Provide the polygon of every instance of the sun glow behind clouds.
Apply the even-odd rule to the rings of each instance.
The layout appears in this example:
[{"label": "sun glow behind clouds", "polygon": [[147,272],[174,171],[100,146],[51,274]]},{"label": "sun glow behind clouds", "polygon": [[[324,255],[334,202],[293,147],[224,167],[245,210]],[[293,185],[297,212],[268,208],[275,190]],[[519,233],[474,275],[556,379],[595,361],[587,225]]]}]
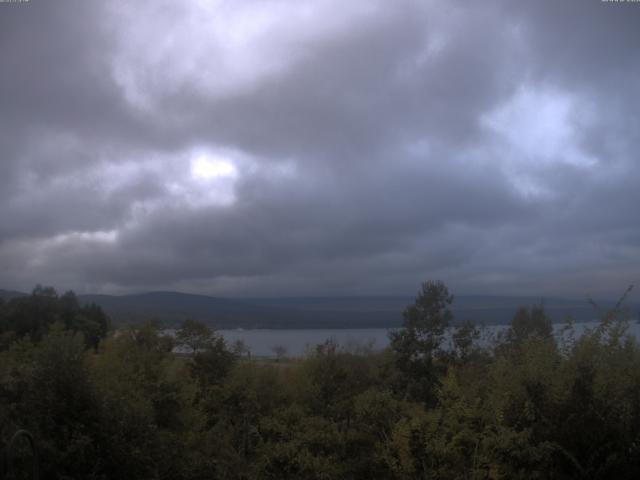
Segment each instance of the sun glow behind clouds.
[{"label": "sun glow behind clouds", "polygon": [[219,178],[224,178],[235,179],[238,174],[236,167],[232,162],[221,158],[211,156],[205,153],[200,153],[191,162],[191,173],[194,178],[201,180],[209,180]]},{"label": "sun glow behind clouds", "polygon": [[182,175],[170,184],[170,190],[174,196],[181,198],[194,207],[201,207],[214,205],[225,206],[233,204],[235,200],[235,184],[240,174],[237,164],[239,160],[232,153],[224,151],[215,151],[200,148],[192,151],[188,156],[188,171]]}]

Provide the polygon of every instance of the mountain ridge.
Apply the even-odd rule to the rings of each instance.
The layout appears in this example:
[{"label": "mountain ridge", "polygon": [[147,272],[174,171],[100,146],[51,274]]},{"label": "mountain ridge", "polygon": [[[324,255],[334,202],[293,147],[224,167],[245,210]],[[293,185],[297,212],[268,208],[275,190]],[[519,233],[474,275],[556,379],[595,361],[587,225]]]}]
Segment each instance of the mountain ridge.
[{"label": "mountain ridge", "polygon": [[[95,303],[103,308],[115,325],[135,323],[150,319],[157,319],[169,326],[176,326],[187,317],[198,320],[220,329],[241,328],[391,328],[401,326],[403,310],[416,299],[412,296],[376,296],[260,297],[230,298],[170,291],[151,291],[124,295],[91,294],[77,295],[81,303]],[[455,297],[452,306],[455,321],[472,320],[479,324],[496,325],[509,323],[517,308],[540,303],[541,298],[531,296],[461,295]],[[594,320],[598,315],[587,301],[559,298],[543,298],[545,309],[554,322],[562,322],[568,315],[578,322]],[[28,294],[10,290],[0,290],[0,298],[7,299]],[[603,308],[610,308],[615,302],[607,301],[600,303]],[[639,305],[630,303],[631,310],[637,312]]]}]

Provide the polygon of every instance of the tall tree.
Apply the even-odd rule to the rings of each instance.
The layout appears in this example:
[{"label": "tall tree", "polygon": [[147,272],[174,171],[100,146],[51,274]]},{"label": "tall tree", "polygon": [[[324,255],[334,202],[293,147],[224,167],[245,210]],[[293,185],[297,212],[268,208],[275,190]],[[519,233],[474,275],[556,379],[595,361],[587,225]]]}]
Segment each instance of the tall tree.
[{"label": "tall tree", "polygon": [[180,327],[176,332],[176,341],[179,346],[189,351],[189,353],[194,354],[208,347],[214,339],[214,332],[205,324],[196,320],[191,319],[187,319],[182,322]]},{"label": "tall tree", "polygon": [[401,375],[400,385],[404,390],[405,396],[431,404],[435,399],[435,389],[437,385],[437,368],[434,364],[434,360],[441,352],[440,347],[447,329],[451,324],[453,316],[449,307],[453,301],[453,297],[444,283],[440,281],[428,281],[423,283],[414,303],[406,308],[403,314],[404,320],[402,328],[390,333],[390,342],[391,348],[395,355],[396,365]]}]

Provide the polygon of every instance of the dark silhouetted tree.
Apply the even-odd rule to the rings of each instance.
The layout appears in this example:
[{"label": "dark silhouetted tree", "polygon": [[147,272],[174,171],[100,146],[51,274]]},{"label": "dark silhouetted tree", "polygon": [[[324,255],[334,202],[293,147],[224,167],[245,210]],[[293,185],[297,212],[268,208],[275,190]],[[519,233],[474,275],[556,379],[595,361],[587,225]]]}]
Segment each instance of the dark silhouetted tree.
[{"label": "dark silhouetted tree", "polygon": [[435,389],[437,385],[437,367],[433,362],[441,353],[440,347],[444,339],[445,333],[454,318],[449,308],[454,298],[449,292],[445,284],[440,281],[428,281],[423,284],[414,304],[407,307],[403,314],[404,320],[402,328],[390,333],[390,340],[391,348],[395,355],[396,365],[401,375],[399,387],[405,390],[405,396],[431,404],[435,401]]},{"label": "dark silhouetted tree", "polygon": [[180,327],[176,332],[176,341],[177,345],[185,349],[190,353],[193,354],[208,347],[214,338],[214,332],[204,323],[191,319],[187,319],[182,322]]}]

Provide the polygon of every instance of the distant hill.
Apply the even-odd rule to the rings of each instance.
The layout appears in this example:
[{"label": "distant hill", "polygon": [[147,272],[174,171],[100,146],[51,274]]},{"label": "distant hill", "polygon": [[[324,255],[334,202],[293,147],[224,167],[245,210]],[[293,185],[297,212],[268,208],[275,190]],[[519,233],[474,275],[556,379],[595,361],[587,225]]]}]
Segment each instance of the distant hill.
[{"label": "distant hill", "polygon": [[[356,328],[397,327],[401,325],[403,309],[414,301],[414,297],[404,296],[303,297],[257,298],[232,299],[173,292],[151,292],[131,295],[79,295],[81,303],[95,303],[101,306],[116,324],[136,323],[153,317],[169,325],[176,325],[185,318],[193,318],[207,323],[216,328]],[[540,302],[540,297],[470,296],[456,296],[452,308],[456,322],[471,320],[488,325],[509,323],[518,306],[529,306]],[[560,322],[570,315],[578,322],[594,320],[598,315],[585,300],[575,300],[552,298],[544,300],[545,309],[555,322]],[[0,290],[0,297],[6,299],[26,294],[19,292]],[[612,302],[602,302],[601,307],[606,308],[613,306]],[[629,306],[637,317],[638,304]]]},{"label": "distant hill", "polygon": [[[593,321],[598,315],[586,300],[574,300],[557,298],[543,299],[539,297],[515,296],[490,296],[468,295],[466,296],[455,296],[452,307],[455,323],[470,320],[488,325],[508,324],[520,306],[529,306],[543,302],[545,310],[554,322],[563,322],[569,315],[577,322]],[[324,313],[337,319],[342,317],[347,327],[351,327],[349,318],[355,318],[368,313],[372,319],[380,320],[384,326],[392,327],[401,325],[403,310],[414,301],[415,297],[320,297],[258,298],[248,299],[252,304],[296,310],[302,312]],[[610,301],[598,302],[602,308],[611,308],[615,304]],[[638,312],[638,305],[630,305],[632,312]]]},{"label": "distant hill", "polygon": [[357,308],[343,303],[338,299],[327,299],[319,300],[319,305],[293,305],[286,301],[263,301],[255,299],[238,300],[173,292],[152,292],[143,294],[119,296],[99,295],[83,295],[79,297],[82,302],[93,302],[101,306],[116,323],[124,323],[135,322],[150,318],[156,318],[170,324],[176,324],[187,317],[203,321],[217,328],[355,328],[395,326],[401,324],[401,309],[378,308],[376,304],[359,303]]},{"label": "distant hill", "polygon": [[[80,296],[82,302],[94,302],[102,306],[116,323],[136,322],[150,318],[156,318],[170,324],[176,324],[188,317],[203,321],[217,328],[354,328],[397,327],[401,325],[403,309],[414,301],[414,297],[404,296],[316,297],[251,298],[231,299],[172,292],[153,292],[143,294],[122,296],[90,295]],[[456,297],[452,309],[456,321],[471,320],[489,325],[509,323],[518,307],[531,305],[541,302],[539,297],[465,296]],[[569,316],[580,322],[594,320],[597,314],[585,300],[554,299],[544,299],[545,309],[555,322],[560,322]],[[602,302],[603,309],[612,306],[612,302]]]},{"label": "distant hill", "polygon": [[15,297],[26,296],[27,294],[21,292],[8,290],[4,290],[0,289],[0,297],[4,300],[8,300]]}]

